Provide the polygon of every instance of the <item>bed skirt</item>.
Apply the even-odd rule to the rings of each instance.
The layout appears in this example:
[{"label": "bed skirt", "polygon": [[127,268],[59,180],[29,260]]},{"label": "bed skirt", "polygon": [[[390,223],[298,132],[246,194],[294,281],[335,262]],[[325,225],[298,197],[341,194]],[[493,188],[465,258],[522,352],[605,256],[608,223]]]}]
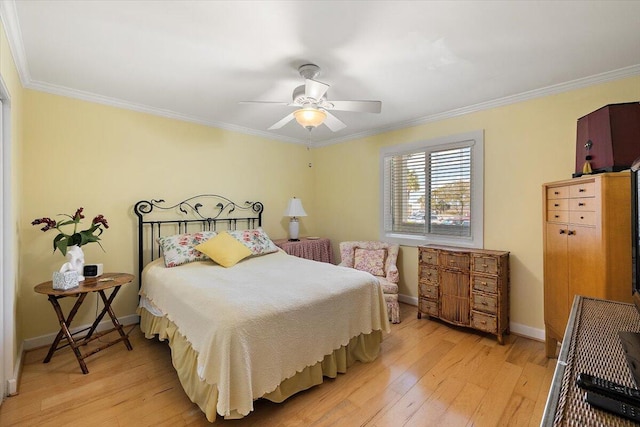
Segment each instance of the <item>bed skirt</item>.
[{"label": "bed skirt", "polygon": [[[178,329],[174,323],[165,317],[159,317],[155,316],[143,308],[138,308],[138,313],[141,317],[140,327],[146,338],[151,339],[157,335],[161,341],[168,340],[171,350],[172,362],[184,390],[192,402],[196,403],[205,414],[210,423],[215,421],[218,396],[217,387],[200,379],[197,373],[197,354],[185,337],[179,333]],[[378,330],[368,334],[362,334],[351,339],[347,345],[340,348],[325,356],[322,361],[307,367],[293,376],[283,381],[271,392],[260,397],[270,401],[278,403],[299,392],[310,388],[323,382],[323,377],[335,378],[338,373],[345,373],[348,367],[357,361],[364,362],[370,362],[376,359],[379,353],[382,336],[382,332]],[[243,418],[243,415],[235,411],[225,419]]]}]

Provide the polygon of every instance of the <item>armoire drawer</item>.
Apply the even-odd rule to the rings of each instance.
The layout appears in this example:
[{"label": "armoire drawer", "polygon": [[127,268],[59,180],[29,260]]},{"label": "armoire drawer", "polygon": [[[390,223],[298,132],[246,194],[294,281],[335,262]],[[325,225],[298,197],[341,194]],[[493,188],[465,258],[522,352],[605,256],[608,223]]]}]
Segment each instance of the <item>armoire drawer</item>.
[{"label": "armoire drawer", "polygon": [[574,198],[591,197],[595,197],[595,182],[587,182],[583,183],[577,184],[569,186],[569,197]]}]

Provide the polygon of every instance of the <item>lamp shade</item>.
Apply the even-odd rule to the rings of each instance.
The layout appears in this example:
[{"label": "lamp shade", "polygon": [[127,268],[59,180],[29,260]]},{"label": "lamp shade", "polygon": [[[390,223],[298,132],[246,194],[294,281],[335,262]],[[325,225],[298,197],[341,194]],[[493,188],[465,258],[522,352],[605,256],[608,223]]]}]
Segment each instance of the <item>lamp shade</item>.
[{"label": "lamp shade", "polygon": [[303,207],[300,199],[294,197],[289,200],[288,205],[284,213],[284,216],[293,217],[302,217],[307,215]]},{"label": "lamp shade", "polygon": [[293,113],[296,120],[300,125],[306,128],[313,128],[323,123],[326,117],[326,113],[324,111],[314,108],[307,107],[297,110]]}]

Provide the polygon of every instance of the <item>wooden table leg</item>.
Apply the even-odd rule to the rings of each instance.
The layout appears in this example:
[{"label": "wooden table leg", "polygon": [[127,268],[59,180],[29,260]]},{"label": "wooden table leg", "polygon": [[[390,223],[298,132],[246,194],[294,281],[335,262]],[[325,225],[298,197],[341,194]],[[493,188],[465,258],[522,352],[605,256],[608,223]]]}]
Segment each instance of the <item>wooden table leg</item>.
[{"label": "wooden table leg", "polygon": [[80,294],[66,320],[56,297],[50,294],[48,298],[51,303],[58,318],[61,328],[50,348],[48,353],[43,362],[43,363],[47,363],[50,361],[53,354],[58,348],[58,344],[63,336],[67,339],[69,345],[72,349],[77,359],[83,374],[87,374],[89,372],[83,359],[83,357],[69,329],[70,324],[86,296],[86,294]]},{"label": "wooden table leg", "polygon": [[128,350],[130,351],[132,350],[132,346],[128,339],[128,335],[124,333],[122,325],[120,324],[111,307],[112,302],[120,288],[121,287],[115,287],[108,300],[103,290],[99,290],[99,294],[104,303],[104,307],[100,315],[101,319],[105,312],[108,313],[115,328],[118,332],[125,344]]}]

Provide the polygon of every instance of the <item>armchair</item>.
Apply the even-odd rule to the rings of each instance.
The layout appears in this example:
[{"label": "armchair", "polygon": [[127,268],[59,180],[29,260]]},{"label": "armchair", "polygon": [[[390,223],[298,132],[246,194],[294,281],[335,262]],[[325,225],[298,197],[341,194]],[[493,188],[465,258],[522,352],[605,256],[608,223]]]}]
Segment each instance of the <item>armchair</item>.
[{"label": "armchair", "polygon": [[338,265],[369,272],[377,278],[382,288],[387,308],[389,318],[392,323],[400,323],[400,313],[398,299],[398,289],[399,273],[396,265],[399,249],[399,245],[382,242],[352,241],[340,242],[341,263]]}]

